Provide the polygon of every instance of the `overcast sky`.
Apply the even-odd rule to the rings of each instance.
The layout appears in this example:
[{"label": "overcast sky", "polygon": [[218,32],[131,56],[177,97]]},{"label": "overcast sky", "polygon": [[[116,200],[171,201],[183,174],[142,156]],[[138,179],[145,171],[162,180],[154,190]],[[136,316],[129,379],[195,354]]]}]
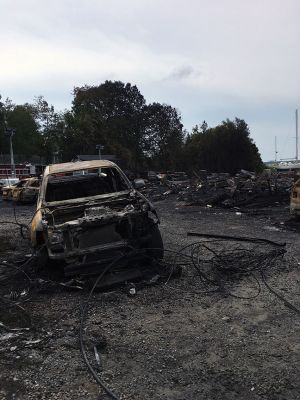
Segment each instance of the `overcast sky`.
[{"label": "overcast sky", "polygon": [[206,120],[209,126],[214,126],[227,118],[241,117],[249,124],[252,135],[265,161],[274,159],[274,142],[277,135],[278,158],[295,157],[295,109],[300,106],[300,0],[88,0],[84,1],[72,0],[0,0],[0,93],[3,98],[9,97],[16,103],[32,102],[35,95],[42,95],[59,110],[70,108],[72,99],[71,93],[74,86],[97,85],[108,79],[136,84],[148,102],[158,101],[172,105],[180,111],[185,128],[190,130],[192,126]]}]

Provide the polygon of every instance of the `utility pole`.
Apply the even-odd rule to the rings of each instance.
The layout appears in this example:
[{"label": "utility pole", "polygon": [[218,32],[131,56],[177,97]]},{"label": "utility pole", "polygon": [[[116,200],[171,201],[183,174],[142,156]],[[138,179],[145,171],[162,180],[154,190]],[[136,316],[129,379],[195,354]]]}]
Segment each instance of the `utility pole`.
[{"label": "utility pole", "polygon": [[295,118],[296,116],[296,161],[298,161],[298,109],[296,109]]},{"label": "utility pole", "polygon": [[10,149],[11,167],[11,176],[15,178],[16,176],[16,172],[14,160],[13,147],[12,138],[16,132],[16,129],[10,128],[5,128],[5,135],[9,137],[10,143]]},{"label": "utility pole", "polygon": [[277,162],[277,153],[278,155],[277,146],[277,136],[275,136],[275,162]]},{"label": "utility pole", "polygon": [[53,151],[52,155],[53,153],[53,164],[56,164],[57,162],[57,160],[59,153],[58,151]]},{"label": "utility pole", "polygon": [[105,149],[104,148],[104,146],[100,144],[98,144],[97,143],[96,148],[98,151],[99,160],[103,159],[102,158],[101,154],[101,150]]}]

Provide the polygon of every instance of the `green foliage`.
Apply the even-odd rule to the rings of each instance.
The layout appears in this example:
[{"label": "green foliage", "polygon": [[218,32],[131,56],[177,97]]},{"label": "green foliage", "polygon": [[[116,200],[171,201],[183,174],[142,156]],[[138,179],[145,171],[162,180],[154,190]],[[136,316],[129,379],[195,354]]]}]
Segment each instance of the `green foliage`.
[{"label": "green foliage", "polygon": [[[66,131],[69,141],[75,138],[76,142],[73,146],[73,150],[80,149],[80,153],[94,154],[96,145],[99,144],[103,145],[106,153],[114,153],[121,157],[131,166],[137,165],[141,157],[140,146],[143,134],[142,129],[142,110],[145,104],[145,100],[137,88],[129,83],[125,84],[119,81],[108,81],[98,86],[86,86],[74,89],[74,97],[72,109],[72,115],[68,115],[68,127]],[[67,148],[64,154],[66,157],[69,151]]]},{"label": "green foliage", "polygon": [[167,166],[171,167],[176,165],[176,154],[180,151],[183,140],[182,125],[180,121],[180,117],[175,109],[170,106],[157,103],[146,105],[145,100],[136,87],[128,83],[107,81],[99,86],[86,86],[74,89],[74,97],[72,111],[67,117],[68,122],[65,133],[65,143],[69,143],[64,152],[64,156],[69,159],[72,152],[82,153],[93,154],[97,144],[103,144],[106,153],[114,153],[126,162],[128,167],[137,169],[146,165]]},{"label": "green foliage", "polygon": [[2,135],[1,144],[1,153],[9,153],[9,141],[4,135],[4,131],[6,127],[13,128],[17,131],[13,138],[14,153],[21,154],[29,159],[30,159],[33,154],[38,154],[40,147],[40,137],[38,133],[38,127],[30,111],[25,105],[13,105],[10,101],[6,101],[6,103],[2,104],[1,117],[2,122],[1,131]]},{"label": "green foliage", "polygon": [[258,150],[250,136],[250,132],[248,126],[244,120],[236,118],[234,121],[226,120],[214,128],[208,128],[206,124],[202,124],[200,129],[196,126],[193,130],[191,136],[187,139],[185,149],[185,157],[189,162],[190,168],[206,169],[215,172],[228,172],[232,174],[242,169],[253,170],[257,170],[261,168],[263,164]]},{"label": "green foliage", "polygon": [[38,127],[39,134],[40,140],[40,152],[46,161],[47,162],[52,162],[54,153],[57,153],[59,160],[60,156],[60,149],[63,142],[63,133],[65,124],[64,119],[64,114],[55,112],[54,107],[47,102],[42,96],[39,96],[34,99],[34,103],[30,104],[26,103],[25,105],[28,109],[35,120]]},{"label": "green foliage", "polygon": [[245,121],[237,118],[233,121],[227,120],[210,129],[205,121],[199,126],[195,126],[190,133],[183,131],[180,113],[169,105],[157,103],[147,104],[136,86],[118,81],[106,81],[98,86],[90,86],[76,87],[73,92],[74,96],[71,109],[59,114],[42,96],[35,97],[34,102],[16,106],[8,99],[3,102],[0,95],[0,153],[9,153],[9,143],[4,134],[5,125],[17,129],[13,141],[15,154],[25,155],[30,160],[36,154],[44,158],[48,164],[53,161],[53,154],[59,161],[69,161],[79,154],[96,154],[96,144],[104,145],[104,153],[117,155],[124,163],[127,168],[134,169],[146,168],[168,170],[181,170],[206,169],[210,171],[234,173],[241,169],[257,170],[263,166],[258,150],[250,137],[249,129]]},{"label": "green foliage", "polygon": [[184,136],[182,128],[181,118],[176,109],[166,104],[154,103],[144,107],[144,114],[145,128],[142,146],[144,154],[148,158],[148,162],[152,167],[167,170],[177,169],[181,163],[181,156]]}]

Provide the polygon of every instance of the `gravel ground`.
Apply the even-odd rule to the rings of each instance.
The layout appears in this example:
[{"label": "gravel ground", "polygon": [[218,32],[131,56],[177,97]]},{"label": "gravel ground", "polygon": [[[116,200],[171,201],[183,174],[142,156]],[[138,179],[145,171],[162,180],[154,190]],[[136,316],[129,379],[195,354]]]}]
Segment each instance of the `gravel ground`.
[{"label": "gravel ground", "polygon": [[[184,269],[182,276],[171,280],[168,286],[163,284],[138,289],[136,296],[129,296],[125,288],[116,288],[109,292],[95,293],[90,306],[86,326],[87,346],[91,361],[108,387],[122,399],[172,399],[176,400],[201,399],[300,399],[300,371],[299,316],[287,307],[263,286],[260,295],[254,300],[240,300],[222,293],[196,294],[197,282],[191,282]],[[22,308],[0,309],[0,321],[11,328],[27,327],[31,317],[31,328],[27,330],[9,330],[0,325],[0,399],[81,399],[108,399],[88,372],[80,353],[79,340],[80,310],[88,291],[69,291],[48,285],[22,304]],[[287,255],[268,272],[268,282],[282,295],[299,308],[300,255],[299,234],[295,225],[284,225],[289,218],[288,207],[279,207],[242,213],[238,210],[224,210],[212,208],[186,207],[172,197],[156,204],[161,218],[161,228],[166,249],[178,249],[193,240],[185,235],[189,231],[258,237],[287,243]],[[0,260],[18,259],[31,252],[28,243],[20,238],[18,226],[5,225],[2,221],[13,220],[13,210],[9,204],[0,204]],[[18,222],[27,223],[33,212],[33,207],[17,207],[16,212]],[[246,277],[232,288],[239,294],[251,291],[252,283]],[[2,287],[2,292],[10,292],[20,285],[19,281]],[[101,365],[95,363],[93,346],[99,350]]]}]

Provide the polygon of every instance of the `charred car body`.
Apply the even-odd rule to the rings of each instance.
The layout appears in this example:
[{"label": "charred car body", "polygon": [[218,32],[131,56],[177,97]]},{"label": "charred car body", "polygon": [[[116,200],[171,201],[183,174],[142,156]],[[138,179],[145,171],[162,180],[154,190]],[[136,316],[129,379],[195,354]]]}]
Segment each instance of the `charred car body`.
[{"label": "charred car body", "polygon": [[295,183],[293,187],[291,192],[290,205],[290,213],[298,219],[300,219],[300,179],[298,179]]},{"label": "charred car body", "polygon": [[17,184],[16,184],[12,191],[12,200],[18,203],[34,203],[37,199],[39,191],[40,183],[39,179],[35,177],[23,179]]},{"label": "charred car body", "polygon": [[46,249],[49,259],[66,261],[65,271],[76,271],[82,268],[88,271],[88,266],[106,264],[111,260],[131,249],[148,248],[152,257],[159,258],[163,257],[163,245],[158,226],[159,220],[155,210],[152,205],[142,194],[135,190],[125,175],[118,166],[109,161],[101,160],[50,165],[45,169],[37,203],[37,209],[31,224],[31,238],[33,246]]},{"label": "charred car body", "polygon": [[37,200],[39,189],[40,184],[38,178],[32,177],[34,178],[26,178],[19,181],[9,186],[4,187],[2,191],[2,196],[3,200],[12,200],[18,203],[33,203]]},{"label": "charred car body", "polygon": [[16,184],[12,184],[8,186],[4,186],[2,189],[2,200],[12,200],[13,196],[13,190],[16,186]]},{"label": "charred car body", "polygon": [[3,179],[0,179],[0,194],[2,195],[2,199],[5,200],[11,200],[12,198],[12,190],[19,181],[19,179],[17,178],[7,178]]}]

